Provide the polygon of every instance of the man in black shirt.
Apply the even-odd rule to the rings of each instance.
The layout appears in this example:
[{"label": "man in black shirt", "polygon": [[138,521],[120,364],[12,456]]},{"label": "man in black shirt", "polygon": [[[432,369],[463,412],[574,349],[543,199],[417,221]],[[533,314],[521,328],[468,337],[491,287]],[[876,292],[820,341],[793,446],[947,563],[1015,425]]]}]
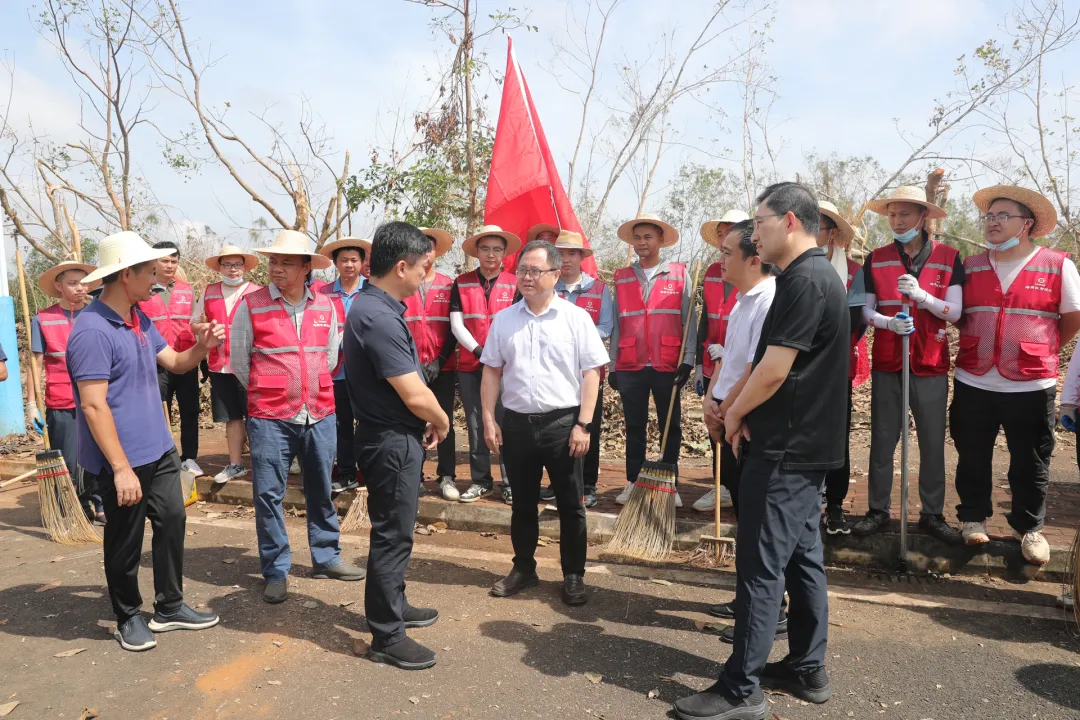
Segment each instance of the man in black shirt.
[{"label": "man in black shirt", "polygon": [[[736,629],[733,650],[716,684],[701,693],[675,702],[676,715],[682,719],[764,720],[769,710],[759,684],[785,690],[808,702],[823,703],[832,695],[824,665],[827,636],[827,590],[819,525],[822,487],[827,470],[843,465],[850,329],[845,286],[816,242],[820,211],[817,199],[807,187],[789,182],[769,186],[758,198],[754,237],[763,261],[779,268],[774,299],[763,325],[750,376],[740,395],[722,418],[727,439],[743,463],[737,545]],[[785,587],[790,597],[789,654],[781,661],[768,664]]]},{"label": "man in black shirt", "polygon": [[415,343],[404,318],[405,300],[416,292],[424,278],[432,246],[421,230],[403,222],[390,222],[377,229],[371,251],[371,277],[352,304],[344,334],[346,380],[356,422],[355,446],[358,465],[366,480],[371,527],[364,609],[373,637],[368,656],[372,661],[392,664],[403,669],[423,669],[435,665],[436,654],[405,635],[406,628],[431,626],[438,618],[437,610],[411,607],[404,596],[405,573],[411,553],[424,453],[446,437],[450,420],[424,382]]}]

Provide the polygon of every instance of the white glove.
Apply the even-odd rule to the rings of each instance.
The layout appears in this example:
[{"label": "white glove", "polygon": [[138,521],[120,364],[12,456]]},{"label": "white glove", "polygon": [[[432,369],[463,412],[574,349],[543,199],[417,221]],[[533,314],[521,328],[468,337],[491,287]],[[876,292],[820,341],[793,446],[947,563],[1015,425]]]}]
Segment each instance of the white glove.
[{"label": "white glove", "polygon": [[723,357],[725,351],[723,346],[718,343],[708,345],[707,351],[712,361],[720,361]]},{"label": "white glove", "polygon": [[899,292],[904,295],[908,296],[914,303],[919,304],[924,303],[928,296],[928,292],[920,287],[916,278],[908,274],[904,274],[898,279],[897,286]]},{"label": "white glove", "polygon": [[887,325],[887,329],[899,335],[911,335],[914,331],[914,320],[908,315],[904,313],[898,313],[897,315],[889,319]]}]

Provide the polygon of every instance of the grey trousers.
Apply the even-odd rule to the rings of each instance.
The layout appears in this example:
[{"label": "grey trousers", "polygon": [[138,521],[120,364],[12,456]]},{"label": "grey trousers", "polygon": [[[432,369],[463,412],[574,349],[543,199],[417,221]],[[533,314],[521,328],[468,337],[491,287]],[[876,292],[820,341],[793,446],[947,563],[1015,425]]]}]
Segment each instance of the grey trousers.
[{"label": "grey trousers", "polygon": [[[923,377],[912,374],[909,383],[910,409],[915,422],[919,451],[917,473],[922,515],[942,515],[944,511],[945,485],[945,470],[944,451],[948,389],[947,375]],[[901,373],[874,370],[871,376],[871,442],[868,481],[868,503],[870,510],[890,511],[894,474],[894,460],[901,434],[903,422]]]},{"label": "grey trousers", "polygon": [[[494,486],[491,465],[490,451],[485,441],[480,389],[483,369],[470,372],[458,372],[458,381],[465,413],[468,432],[471,482],[489,488]],[[503,407],[500,397],[496,405],[495,414],[496,422],[502,425],[503,419]],[[499,463],[503,485],[509,485],[507,473],[500,452]]]}]

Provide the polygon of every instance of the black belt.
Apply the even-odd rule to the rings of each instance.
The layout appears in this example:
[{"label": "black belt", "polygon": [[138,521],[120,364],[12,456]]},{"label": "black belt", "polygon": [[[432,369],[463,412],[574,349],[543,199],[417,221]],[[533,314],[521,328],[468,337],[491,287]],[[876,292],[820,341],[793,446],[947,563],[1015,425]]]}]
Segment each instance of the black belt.
[{"label": "black belt", "polygon": [[542,413],[536,413],[530,414],[517,412],[509,409],[505,409],[505,414],[531,424],[543,424],[562,417],[566,415],[578,412],[579,407],[573,407],[558,409]]}]

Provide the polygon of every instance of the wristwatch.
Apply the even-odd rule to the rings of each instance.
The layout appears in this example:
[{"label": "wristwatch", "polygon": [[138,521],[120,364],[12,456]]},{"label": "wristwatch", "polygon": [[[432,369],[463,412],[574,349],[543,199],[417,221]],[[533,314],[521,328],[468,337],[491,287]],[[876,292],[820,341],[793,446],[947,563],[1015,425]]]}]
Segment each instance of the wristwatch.
[{"label": "wristwatch", "polygon": [[593,429],[593,423],[586,423],[580,420],[578,420],[575,424],[586,432],[591,433]]}]

